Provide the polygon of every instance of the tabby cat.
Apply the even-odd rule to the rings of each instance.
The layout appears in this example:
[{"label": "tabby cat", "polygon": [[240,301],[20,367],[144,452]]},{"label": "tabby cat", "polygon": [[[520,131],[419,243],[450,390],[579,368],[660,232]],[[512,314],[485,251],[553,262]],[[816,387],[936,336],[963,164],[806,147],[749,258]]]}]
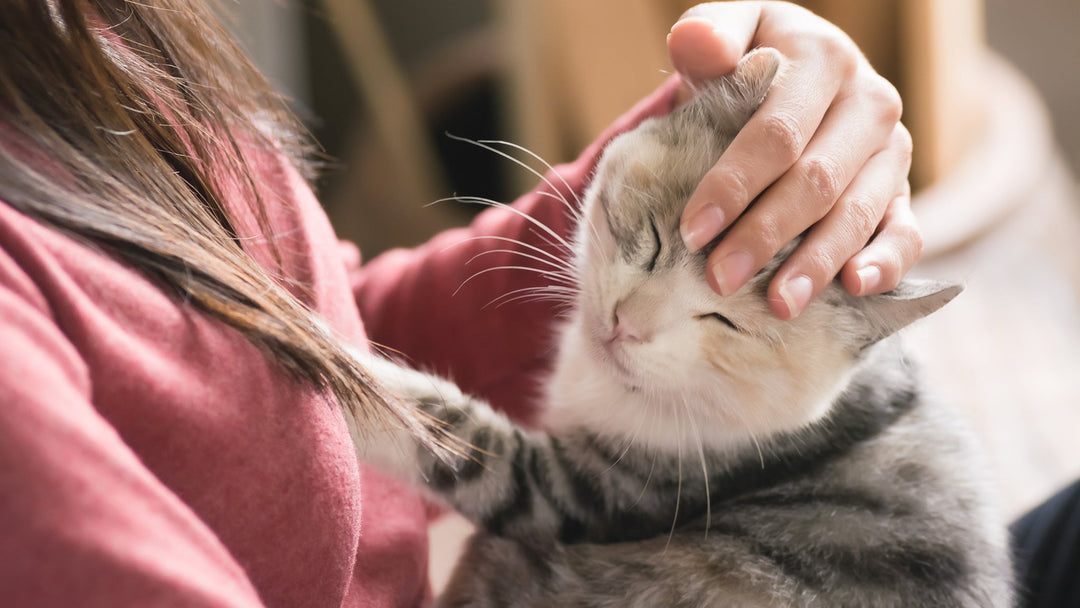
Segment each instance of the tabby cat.
[{"label": "tabby cat", "polygon": [[542,431],[524,430],[447,382],[372,357],[365,363],[388,390],[415,405],[444,445],[432,452],[403,431],[356,434],[359,456],[415,482],[479,525],[441,602],[445,606],[683,607],[718,606],[889,607],[1010,606],[1012,599],[1005,533],[986,495],[983,471],[969,434],[947,408],[928,399],[893,333],[942,306],[961,291],[954,285],[908,280],[886,295],[854,298],[835,282],[796,319],[782,323],[769,312],[765,286],[793,246],[788,247],[736,295],[720,298],[705,283],[705,252],[687,252],[678,234],[680,213],[690,193],[762,100],[782,60],[777,52],[763,48],[745,58],[733,74],[701,88],[693,102],[610,142],[583,203],[573,263],[578,292],[561,340],[546,399]]}]

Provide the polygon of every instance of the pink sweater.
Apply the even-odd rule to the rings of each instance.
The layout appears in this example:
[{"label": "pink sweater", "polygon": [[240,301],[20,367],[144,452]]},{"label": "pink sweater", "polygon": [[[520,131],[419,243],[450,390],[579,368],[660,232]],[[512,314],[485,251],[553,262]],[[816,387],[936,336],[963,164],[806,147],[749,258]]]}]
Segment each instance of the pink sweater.
[{"label": "pink sweater", "polygon": [[[179,302],[156,281],[101,251],[91,249],[31,220],[0,201],[0,606],[417,606],[428,601],[426,506],[404,487],[357,465],[342,416],[324,399],[285,377],[233,329]],[[270,212],[288,276],[311,286],[308,302],[340,332],[361,345],[367,338],[407,353],[419,366],[437,370],[527,421],[534,379],[550,350],[551,308],[540,303],[482,309],[492,298],[536,282],[532,272],[489,272],[453,296],[454,289],[481,266],[465,262],[497,242],[465,239],[478,235],[502,235],[540,244],[540,238],[520,217],[502,210],[486,211],[470,227],[444,233],[416,250],[390,252],[362,267],[356,247],[339,243],[311,191],[290,167],[272,157],[257,163],[258,178],[285,196]],[[576,162],[559,169],[574,191],[580,193],[606,140],[647,116],[669,111],[673,89],[671,81],[620,120]],[[515,204],[565,234],[570,229],[564,210],[537,190]],[[514,261],[492,257],[485,266]]]}]

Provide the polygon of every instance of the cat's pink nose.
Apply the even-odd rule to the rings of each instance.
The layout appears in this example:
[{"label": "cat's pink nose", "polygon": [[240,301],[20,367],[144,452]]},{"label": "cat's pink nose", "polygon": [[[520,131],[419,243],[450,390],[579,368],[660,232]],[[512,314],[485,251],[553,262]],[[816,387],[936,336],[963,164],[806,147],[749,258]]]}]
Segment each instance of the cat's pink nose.
[{"label": "cat's pink nose", "polygon": [[612,333],[612,341],[642,342],[646,341],[646,337],[645,333],[635,321],[632,316],[616,307],[614,315],[614,327]]}]

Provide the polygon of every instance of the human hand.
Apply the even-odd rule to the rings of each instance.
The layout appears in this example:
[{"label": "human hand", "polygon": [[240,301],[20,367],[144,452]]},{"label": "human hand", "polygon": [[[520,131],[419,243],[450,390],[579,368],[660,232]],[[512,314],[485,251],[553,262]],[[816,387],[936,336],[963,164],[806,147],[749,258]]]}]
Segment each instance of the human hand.
[{"label": "human hand", "polygon": [[[748,50],[762,45],[778,49],[787,60],[764,102],[690,197],[682,218],[682,236],[691,250],[699,249],[730,227],[708,259],[709,282],[722,296],[734,293],[788,242],[808,229],[806,238],[778,272],[767,291],[770,307],[781,320],[795,317],[839,273],[844,287],[855,296],[881,293],[892,289],[920,257],[923,241],[910,208],[910,135],[899,121],[903,105],[894,87],[876,72],[844,32],[803,8],[784,2],[716,2],[696,6],[683,15],[668,35],[668,50],[676,70],[689,82],[711,79],[730,72]],[[692,94],[685,84],[678,97],[683,101]]]}]

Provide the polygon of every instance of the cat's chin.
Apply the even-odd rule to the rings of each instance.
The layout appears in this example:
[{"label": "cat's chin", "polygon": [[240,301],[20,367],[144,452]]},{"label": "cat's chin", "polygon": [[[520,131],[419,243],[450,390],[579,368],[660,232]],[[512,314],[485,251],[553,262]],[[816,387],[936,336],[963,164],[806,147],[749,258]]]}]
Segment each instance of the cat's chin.
[{"label": "cat's chin", "polygon": [[659,374],[654,371],[655,366],[644,361],[632,353],[633,348],[621,341],[607,336],[593,325],[588,330],[578,329],[579,339],[566,341],[571,344],[584,346],[584,352],[579,357],[575,357],[576,362],[593,373],[607,375],[611,381],[630,392],[637,393],[643,391],[654,393],[681,393],[689,378],[677,378],[677,374]]},{"label": "cat's chin", "polygon": [[563,328],[559,357],[548,387],[547,410],[542,425],[552,430],[562,427],[582,426],[603,435],[617,434],[627,436],[660,450],[671,450],[703,441],[713,449],[737,450],[778,432],[793,431],[810,424],[825,414],[835,393],[835,387],[787,383],[762,386],[755,383],[744,385],[699,371],[674,372],[670,360],[661,372],[638,359],[617,342],[606,340],[601,333],[588,331],[580,318]]},{"label": "cat's chin", "polygon": [[563,349],[549,385],[548,408],[540,424],[551,432],[580,426],[606,436],[619,435],[632,438],[635,443],[664,452],[678,451],[683,446],[696,445],[704,426],[716,430],[707,440],[713,448],[748,444],[752,439],[741,431],[728,432],[714,424],[688,418],[683,404],[690,398],[683,386],[672,385],[665,388],[633,371],[632,364],[612,355],[601,342],[580,334],[573,336],[564,334]]},{"label": "cat's chin", "polygon": [[642,390],[643,382],[640,374],[635,371],[631,362],[624,352],[619,348],[618,344],[610,340],[605,340],[594,335],[592,339],[593,365],[598,373],[605,373],[610,376],[611,380],[631,392],[638,392]]}]

